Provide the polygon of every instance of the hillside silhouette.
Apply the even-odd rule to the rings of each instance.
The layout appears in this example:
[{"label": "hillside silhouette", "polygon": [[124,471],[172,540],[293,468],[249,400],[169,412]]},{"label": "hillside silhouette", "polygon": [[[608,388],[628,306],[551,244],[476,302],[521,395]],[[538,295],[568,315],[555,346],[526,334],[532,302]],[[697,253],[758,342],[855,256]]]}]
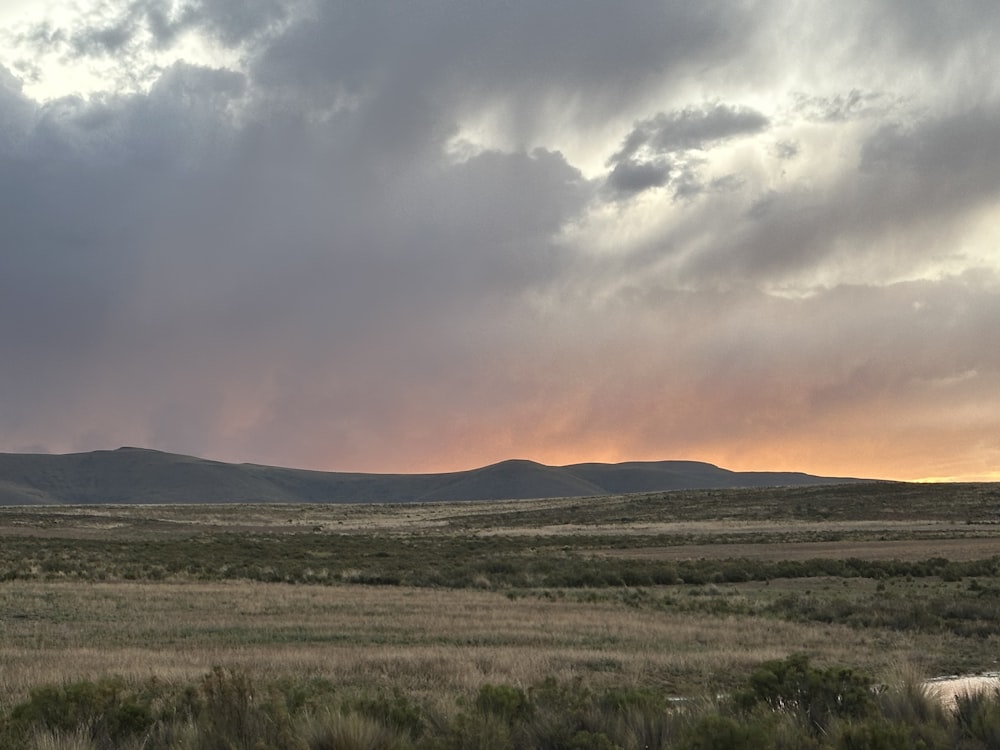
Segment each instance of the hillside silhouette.
[{"label": "hillside silhouette", "polygon": [[250,464],[233,464],[145,449],[125,447],[117,450],[58,455],[38,454],[0,454],[0,505],[219,503],[371,503],[519,499],[588,496],[687,489],[712,489],[829,484],[861,480],[816,476],[794,472],[734,472],[707,463],[692,461],[631,462],[614,464],[586,463],[552,467],[528,460],[510,460],[472,470],[431,474],[384,474],[325,472]]}]

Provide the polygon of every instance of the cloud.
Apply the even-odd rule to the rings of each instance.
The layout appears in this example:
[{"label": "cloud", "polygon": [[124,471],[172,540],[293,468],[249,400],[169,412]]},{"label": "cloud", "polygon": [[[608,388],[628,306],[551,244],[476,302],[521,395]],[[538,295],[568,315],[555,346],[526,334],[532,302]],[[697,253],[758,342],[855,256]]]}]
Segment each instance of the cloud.
[{"label": "cloud", "polygon": [[[922,48],[931,23],[906,4],[764,6],[742,3],[509,3],[489,4],[141,2],[101,4],[99,12],[39,28],[22,38],[138,73],[127,85],[40,100],[14,63],[0,69],[0,436],[0,450],[32,445],[57,452],[135,444],[223,458],[326,468],[390,471],[456,469],[518,455],[548,461],[699,457],[745,469],[786,469],[894,476],[950,474],[961,459],[971,469],[995,461],[998,376],[996,226],[998,97],[989,75],[995,17],[934,7],[944,38]],[[881,40],[870,41],[872,19],[892,22]],[[197,57],[194,38],[227,55]],[[941,69],[950,88],[925,85]],[[774,46],[785,27],[802,32]]]},{"label": "cloud", "polygon": [[472,8],[437,2],[414,7],[399,3],[355,6],[329,2],[291,25],[250,63],[254,80],[265,90],[297,106],[351,108],[366,132],[365,141],[385,150],[409,150],[448,139],[466,123],[485,123],[491,134],[484,147],[512,150],[555,146],[568,130],[604,129],[608,121],[646,106],[646,98],[684,75],[691,65],[716,66],[719,53],[732,54],[746,44],[737,29],[748,11],[740,2],[698,7],[685,3],[636,2],[612,10],[602,3],[561,1],[549,3],[511,2]]},{"label": "cloud", "polygon": [[849,93],[830,96],[818,96],[797,92],[793,94],[794,110],[808,120],[824,122],[841,122],[868,117],[881,116],[892,112],[897,106],[884,92],[866,92],[853,88]]},{"label": "cloud", "polygon": [[150,27],[160,44],[170,42],[178,33],[191,29],[204,29],[217,41],[229,47],[239,46],[268,32],[287,20],[291,9],[295,8],[297,4],[272,0],[202,0],[183,5],[182,10],[171,18],[165,10],[164,4],[147,1],[147,16]]},{"label": "cloud", "polygon": [[956,114],[922,118],[908,125],[892,122],[879,127],[862,146],[860,167],[864,172],[888,174],[910,174],[922,178],[922,185],[936,190],[942,184],[932,178],[948,176],[952,179],[957,177],[965,183],[964,189],[972,188],[986,197],[992,195],[995,185],[985,177],[994,168],[999,157],[994,156],[989,145],[1000,133],[997,117],[1000,112],[1000,104],[994,102],[987,105],[975,105]]},{"label": "cloud", "polygon": [[608,182],[613,191],[620,194],[631,194],[638,193],[651,188],[664,186],[670,181],[671,169],[669,162],[661,157],[651,161],[617,160],[608,176]]},{"label": "cloud", "polygon": [[[851,154],[812,156],[813,169],[808,178],[754,190],[752,180],[737,193],[718,196],[679,220],[681,225],[704,222],[707,212],[727,220],[697,252],[686,256],[673,270],[684,285],[741,282],[775,286],[897,281],[925,273],[937,265],[960,268],[963,253],[982,260],[990,254],[990,239],[968,242],[962,248],[957,240],[995,203],[998,187],[992,176],[998,164],[987,144],[996,138],[997,106],[976,106],[959,112],[914,118],[907,125],[892,119],[861,128]],[[793,165],[805,159],[801,149]]]},{"label": "cloud", "polygon": [[703,191],[704,186],[696,175],[694,166],[697,160],[685,155],[686,151],[702,151],[712,145],[738,137],[756,134],[766,129],[769,122],[767,117],[751,108],[730,106],[717,103],[703,108],[689,108],[669,113],[660,113],[637,123],[624,139],[621,148],[608,159],[607,164],[611,168],[607,184],[614,194],[629,196],[653,188],[665,187],[673,181],[675,198],[690,197]]},{"label": "cloud", "polygon": [[862,36],[863,41],[880,36],[884,45],[890,45],[896,51],[905,51],[910,57],[938,64],[944,60],[958,58],[973,60],[982,54],[990,54],[989,45],[995,41],[1000,31],[1000,11],[995,4],[985,0],[971,0],[953,8],[945,8],[928,0],[922,0],[912,3],[901,0],[885,0],[867,7],[866,11],[875,26],[863,26],[867,33]]},{"label": "cloud", "polygon": [[35,104],[23,95],[21,81],[6,68],[0,65],[0,148],[5,148],[10,151],[14,151],[30,129],[35,110]]},{"label": "cloud", "polygon": [[709,144],[740,136],[753,135],[767,128],[769,120],[763,114],[750,108],[733,106],[717,103],[703,108],[691,108],[669,113],[659,113],[643,121],[638,122],[625,139],[621,149],[611,158],[612,163],[633,157],[642,152],[658,154],[687,150],[702,150]]},{"label": "cloud", "polygon": [[773,146],[773,152],[780,160],[788,160],[796,158],[800,152],[800,146],[795,140],[782,140],[777,142]]},{"label": "cloud", "polygon": [[[109,4],[97,5],[68,29],[59,31],[57,39],[64,39],[75,56],[112,56],[131,50],[133,55],[148,38],[154,48],[161,49],[170,46],[187,32],[204,31],[216,42],[231,47],[242,45],[286,19],[290,5],[271,0],[248,0],[241,2],[230,0],[132,0],[117,5]],[[50,32],[38,41],[50,43],[55,40]]]}]

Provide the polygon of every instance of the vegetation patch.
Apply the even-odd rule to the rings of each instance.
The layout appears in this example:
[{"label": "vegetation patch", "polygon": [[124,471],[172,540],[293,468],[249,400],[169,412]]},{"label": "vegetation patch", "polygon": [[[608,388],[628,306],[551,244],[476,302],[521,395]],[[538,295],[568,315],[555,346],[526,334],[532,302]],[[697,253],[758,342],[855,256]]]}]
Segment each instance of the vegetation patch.
[{"label": "vegetation patch", "polygon": [[857,748],[993,748],[1000,733],[1000,695],[962,696],[953,711],[944,710],[927,691],[909,681],[876,689],[870,676],[843,666],[816,667],[802,654],[761,664],[744,685],[727,698],[694,697],[679,703],[652,687],[623,687],[594,691],[582,681],[566,683],[550,678],[528,688],[490,683],[448,705],[400,693],[370,693],[340,690],[335,685],[305,681],[262,684],[243,674],[216,667],[194,684],[176,685],[153,680],[130,686],[117,677],[40,689],[0,717],[0,742],[5,747],[44,747],[92,750],[217,750],[224,747],[275,750],[506,748],[529,750],[534,748],[702,750],[777,747],[853,750]]},{"label": "vegetation patch", "polygon": [[[994,669],[1000,641],[1000,494],[994,486],[873,484],[758,490],[703,491],[520,502],[350,506],[89,506],[85,508],[0,508],[0,609],[5,638],[0,646],[0,747],[100,750],[107,748],[646,748],[778,747],[791,748],[997,747],[998,701],[992,694],[962,697],[947,711],[918,688],[924,676]],[[900,664],[911,664],[917,677],[902,683],[891,675]]]}]

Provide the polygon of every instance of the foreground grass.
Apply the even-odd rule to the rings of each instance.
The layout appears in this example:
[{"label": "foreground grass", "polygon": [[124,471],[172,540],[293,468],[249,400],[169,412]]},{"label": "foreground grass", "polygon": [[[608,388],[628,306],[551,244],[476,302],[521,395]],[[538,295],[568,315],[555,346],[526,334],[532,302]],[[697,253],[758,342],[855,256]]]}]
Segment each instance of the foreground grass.
[{"label": "foreground grass", "polygon": [[[934,715],[927,736],[903,735],[895,714],[836,717],[826,734],[802,745],[802,725],[759,706],[680,711],[674,697],[735,695],[763,663],[806,652],[819,665],[849,664],[887,684],[903,664],[920,676],[995,669],[1000,645],[1000,494],[994,485],[852,485],[836,488],[677,493],[588,499],[392,506],[192,506],[53,508],[0,508],[0,715],[21,739],[0,746],[64,748],[103,748],[92,717],[76,727],[23,722],[39,690],[69,690],[135,701],[169,737],[136,731],[121,747],[230,747],[208,743],[202,704],[216,688],[235,700],[247,684],[278,712],[267,721],[285,728],[264,747],[351,747],[343,741],[309,739],[342,729],[382,738],[367,747],[637,747],[640,735],[652,747],[919,747],[980,747],[955,717]],[[395,696],[419,708],[428,734],[404,737],[378,717],[351,708],[348,697]],[[555,722],[545,688],[574,696],[560,711],[576,721],[574,733],[557,742],[525,745],[542,715]],[[472,711],[486,685],[521,695],[534,707],[521,718]],[[614,691],[656,698],[655,709],[604,715],[600,707]],[[698,745],[686,732],[696,724],[702,736],[732,736],[716,745]],[[992,728],[988,701],[974,722]],[[778,742],[744,745],[762,732]],[[660,733],[642,735],[633,720]],[[603,714],[588,725],[580,715]],[[316,699],[293,698],[317,689]],[[486,736],[507,738],[491,746]]]},{"label": "foreground grass", "polygon": [[4,638],[0,646],[0,706],[20,702],[38,685],[118,674],[134,681],[156,677],[188,682],[218,664],[268,678],[321,677],[349,687],[401,688],[416,694],[454,698],[487,682],[529,685],[550,676],[566,682],[585,677],[592,685],[653,685],[677,697],[732,688],[760,662],[782,656],[790,650],[809,652],[826,661],[870,664],[884,671],[897,661],[912,661],[924,651],[931,638],[904,633],[872,633],[835,623],[781,622],[765,616],[738,616],[630,605],[621,600],[601,599],[602,591],[544,592],[512,598],[499,592],[393,587],[295,585],[234,582],[72,584],[16,581],[0,586],[0,611],[7,613]]},{"label": "foreground grass", "polygon": [[869,676],[845,667],[816,667],[803,655],[765,662],[729,696],[676,702],[655,688],[591,687],[580,681],[562,682],[550,677],[527,687],[486,683],[449,704],[417,698],[397,688],[352,690],[323,679],[253,680],[244,673],[217,668],[186,684],[151,680],[131,683],[114,677],[35,689],[28,698],[0,716],[0,741],[4,746],[56,750],[211,750],[241,748],[263,750],[478,749],[675,750],[786,748],[806,749],[994,748],[1000,735],[1000,693],[960,697],[953,709],[946,709],[926,688],[906,677],[891,686],[876,686]]}]

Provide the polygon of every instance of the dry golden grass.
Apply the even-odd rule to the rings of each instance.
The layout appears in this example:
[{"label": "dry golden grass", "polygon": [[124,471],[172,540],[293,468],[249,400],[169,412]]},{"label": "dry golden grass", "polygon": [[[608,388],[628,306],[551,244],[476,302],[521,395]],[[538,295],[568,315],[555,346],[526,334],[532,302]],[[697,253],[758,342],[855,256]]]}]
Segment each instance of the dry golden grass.
[{"label": "dry golden grass", "polygon": [[0,535],[18,535],[78,538],[107,538],[158,537],[164,535],[188,535],[207,532],[298,533],[318,530],[342,533],[411,533],[423,531],[440,531],[456,519],[471,520],[522,511],[528,506],[535,511],[557,511],[568,502],[560,500],[428,503],[401,505],[357,504],[272,505],[257,504],[175,505],[18,506],[0,506]]},{"label": "dry golden grass", "polygon": [[136,679],[192,680],[218,665],[266,676],[318,676],[345,686],[396,687],[421,694],[450,696],[488,682],[529,685],[551,675],[566,681],[583,675],[594,684],[657,684],[682,694],[728,684],[731,674],[744,673],[752,664],[805,650],[819,659],[879,666],[910,657],[919,646],[907,636],[876,640],[866,633],[835,625],[802,625],[761,619],[683,615],[562,599],[522,598],[514,600],[493,592],[346,586],[333,587],[251,583],[127,583],[82,585],[15,581],[0,585],[0,611],[4,612],[5,630],[0,652],[0,704],[9,705],[24,698],[32,687],[114,674]]},{"label": "dry golden grass", "polygon": [[642,547],[602,551],[603,556],[635,559],[660,560],[716,559],[793,560],[858,558],[864,560],[892,560],[917,561],[939,556],[954,561],[980,560],[1000,554],[1000,538],[962,538],[957,539],[840,541],[830,542],[796,542],[777,544],[732,543],[714,544],[696,544],[656,547]]},{"label": "dry golden grass", "polygon": [[[188,684],[217,665],[263,677],[321,677],[346,688],[387,687],[447,701],[489,682],[528,686],[550,676],[565,681],[583,677],[590,686],[644,684],[687,696],[733,687],[758,663],[805,651],[814,661],[854,665],[879,676],[899,664],[938,667],[952,657],[933,659],[949,649],[958,663],[989,669],[997,649],[997,634],[961,638],[914,629],[903,631],[758,617],[755,602],[772,602],[780,595],[837,600],[839,588],[874,596],[879,582],[870,579],[765,581],[725,589],[730,604],[747,604],[739,616],[711,609],[713,594],[698,586],[648,587],[654,604],[628,607],[626,587],[607,587],[589,600],[587,591],[504,591],[198,580],[199,568],[158,581],[127,581],[118,573],[108,582],[78,583],[45,579],[0,581],[0,709],[23,699],[33,687],[116,674],[134,680],[157,679]],[[365,555],[393,552],[404,543],[425,549],[429,565],[445,566],[482,545],[501,562],[534,563],[532,536],[552,564],[572,565],[598,554],[666,561],[684,558],[784,560],[857,557],[866,560],[981,559],[1000,554],[993,488],[978,488],[960,505],[919,488],[922,506],[911,506],[908,493],[882,508],[867,488],[845,490],[845,511],[838,510],[836,490],[777,493],[697,494],[663,497],[411,505],[217,506],[97,506],[73,508],[0,508],[0,540],[32,552],[46,536],[71,542],[49,544],[55,559],[80,547],[82,560],[125,542],[136,560],[159,543],[147,561],[235,533],[267,542],[272,553],[309,548],[333,555],[339,540],[353,540],[351,565],[376,564]],[[659,606],[660,598],[703,596],[705,609]],[[896,599],[935,592],[920,579],[907,583]]]}]

